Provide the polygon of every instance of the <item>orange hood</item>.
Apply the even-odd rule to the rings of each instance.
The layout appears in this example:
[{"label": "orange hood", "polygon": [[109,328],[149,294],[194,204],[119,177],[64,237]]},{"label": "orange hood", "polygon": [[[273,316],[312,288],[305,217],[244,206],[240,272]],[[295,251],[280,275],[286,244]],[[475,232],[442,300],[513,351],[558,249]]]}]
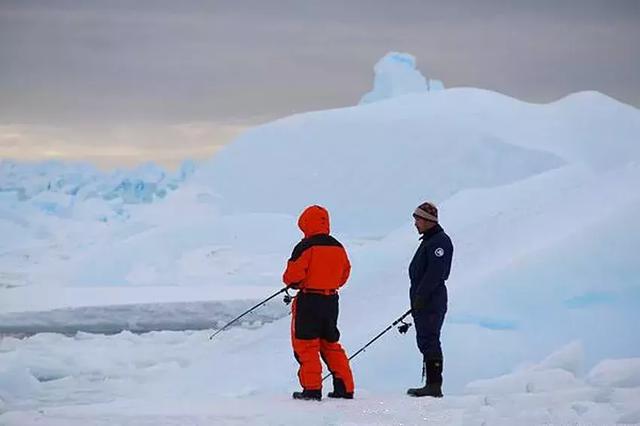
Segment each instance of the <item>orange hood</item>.
[{"label": "orange hood", "polygon": [[306,238],[320,234],[330,234],[330,224],[328,211],[324,208],[316,204],[305,209],[300,216],[297,224],[304,234]]}]

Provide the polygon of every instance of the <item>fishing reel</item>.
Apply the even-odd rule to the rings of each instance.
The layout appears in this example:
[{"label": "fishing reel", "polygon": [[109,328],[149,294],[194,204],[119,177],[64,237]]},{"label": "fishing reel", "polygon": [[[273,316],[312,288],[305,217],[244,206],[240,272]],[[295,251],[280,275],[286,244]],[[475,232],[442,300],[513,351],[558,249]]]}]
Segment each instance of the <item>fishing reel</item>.
[{"label": "fishing reel", "polygon": [[404,334],[408,332],[409,329],[412,325],[412,323],[408,323],[402,320],[401,323],[402,324],[398,326],[398,331],[400,334]]},{"label": "fishing reel", "polygon": [[293,300],[295,296],[293,296],[289,294],[288,290],[285,290],[285,294],[283,298],[283,303],[284,301],[285,305],[290,305]]},{"label": "fishing reel", "polygon": [[299,282],[297,283],[292,284],[285,288],[285,294],[283,298],[283,303],[284,301],[285,305],[290,305],[293,300],[296,296],[297,295],[293,295],[293,296],[289,294],[289,289],[298,290],[300,289],[299,285],[301,284]]}]

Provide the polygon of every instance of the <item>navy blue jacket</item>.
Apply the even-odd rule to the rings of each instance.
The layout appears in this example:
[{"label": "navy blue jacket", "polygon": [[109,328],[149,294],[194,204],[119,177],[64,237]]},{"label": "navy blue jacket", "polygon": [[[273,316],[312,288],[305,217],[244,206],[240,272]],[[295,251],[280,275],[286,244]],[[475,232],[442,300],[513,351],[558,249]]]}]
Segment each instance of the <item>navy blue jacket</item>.
[{"label": "navy blue jacket", "polygon": [[453,245],[450,238],[444,231],[440,225],[436,225],[421,236],[421,242],[409,266],[410,288],[410,298],[412,302],[419,296],[425,303],[425,310],[444,312],[447,308],[447,291],[444,283],[449,277],[453,253]]}]

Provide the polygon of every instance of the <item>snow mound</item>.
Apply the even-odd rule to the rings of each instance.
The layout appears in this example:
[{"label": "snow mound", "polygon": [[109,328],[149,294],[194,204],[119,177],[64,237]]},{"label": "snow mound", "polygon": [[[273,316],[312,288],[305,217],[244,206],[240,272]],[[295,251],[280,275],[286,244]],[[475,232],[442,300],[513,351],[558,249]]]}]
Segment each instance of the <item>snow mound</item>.
[{"label": "snow mound", "polygon": [[548,369],[546,370],[530,370],[513,373],[492,379],[474,381],[466,385],[465,392],[468,394],[500,394],[504,395],[516,393],[536,393],[562,389],[569,389],[578,386],[579,382],[574,375],[565,370],[559,369]]},{"label": "snow mound", "polygon": [[585,355],[583,345],[578,341],[574,341],[550,355],[533,368],[537,370],[563,369],[576,376],[581,373]]},{"label": "snow mound", "polygon": [[629,358],[627,359],[605,360],[596,365],[589,373],[587,379],[590,383],[598,386],[621,387],[640,387],[640,358]]},{"label": "snow mound", "polygon": [[[210,185],[219,197],[221,210],[229,214],[248,212],[271,212],[297,215],[307,205],[317,203],[325,205],[337,219],[333,230],[363,236],[380,236],[398,227],[416,204],[425,199],[441,201],[462,190],[507,184],[562,166],[566,161],[554,153],[537,149],[534,143],[527,147],[519,141],[528,130],[517,131],[517,136],[505,131],[504,123],[479,121],[475,118],[490,109],[484,103],[500,105],[506,103],[505,112],[523,107],[520,102],[491,92],[457,89],[430,95],[414,95],[367,106],[299,115],[280,120],[249,131],[217,154],[208,165],[201,167],[192,179],[202,185]],[[469,99],[483,99],[477,111],[466,113],[462,111]],[[546,138],[554,139],[551,134],[544,134]]]},{"label": "snow mound", "polygon": [[580,342],[572,342],[547,357],[539,363],[503,376],[491,379],[474,381],[466,385],[465,392],[469,394],[500,394],[504,395],[518,393],[534,393],[554,391],[578,387],[582,383],[575,377],[580,369],[584,356],[584,351]]},{"label": "snow mound", "polygon": [[[599,388],[640,388],[640,358],[634,358],[614,360],[610,359],[602,361],[591,370],[585,380],[578,378],[577,373],[581,366],[584,355],[584,351],[580,342],[572,342],[549,356],[539,363],[493,379],[473,381],[467,384],[465,388],[465,393],[473,395],[506,395],[524,393],[556,392],[569,389],[584,388],[590,385]],[[620,402],[624,402],[624,397]]]},{"label": "snow mound", "polygon": [[0,413],[2,409],[2,400],[9,401],[23,399],[31,399],[41,390],[39,381],[35,378],[27,368],[12,365],[7,368],[0,369]]},{"label": "snow mound", "polygon": [[366,104],[412,93],[440,90],[444,90],[444,84],[439,80],[428,80],[416,68],[416,62],[415,57],[407,53],[391,52],[380,59],[374,68],[375,74],[374,85],[373,89],[362,97],[360,104]]}]

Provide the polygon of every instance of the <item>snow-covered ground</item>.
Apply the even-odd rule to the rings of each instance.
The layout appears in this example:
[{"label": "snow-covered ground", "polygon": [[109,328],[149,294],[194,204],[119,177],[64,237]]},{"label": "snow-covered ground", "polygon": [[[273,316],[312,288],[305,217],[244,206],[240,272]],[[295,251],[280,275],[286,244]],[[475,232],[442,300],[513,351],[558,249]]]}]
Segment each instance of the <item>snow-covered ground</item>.
[{"label": "snow-covered ground", "polygon": [[[289,424],[302,421],[309,424],[587,424],[640,423],[640,261],[640,190],[640,111],[595,92],[581,92],[547,105],[528,104],[493,92],[469,88],[431,90],[392,97],[394,75],[388,75],[378,101],[354,107],[296,115],[250,130],[203,165],[186,167],[175,180],[153,170],[154,195],[123,191],[121,175],[78,174],[79,166],[2,164],[0,179],[0,197],[0,333],[13,333],[0,339],[0,424]],[[354,274],[341,294],[341,340],[351,354],[407,309],[407,265],[418,243],[410,215],[417,203],[434,199],[456,248],[449,286],[450,306],[443,333],[446,398],[435,402],[405,398],[404,389],[419,383],[421,366],[412,331],[404,337],[392,330],[353,362],[357,386],[356,401],[290,402],[288,393],[297,388],[285,306],[276,299],[235,327],[209,342],[207,324],[214,326],[277,290],[286,259],[301,236],[295,225],[298,213],[309,204],[321,203],[331,211],[334,234],[347,246]],[[76,192],[63,182],[85,182]],[[174,182],[166,192],[157,193],[163,182]]]},{"label": "snow-covered ground", "polygon": [[[0,346],[3,358],[14,366],[0,373],[0,396],[12,395],[6,402],[11,409],[0,417],[5,425],[50,424],[54,425],[115,424],[129,425],[240,424],[381,424],[503,425],[522,424],[637,424],[640,420],[640,361],[636,358],[601,362],[586,373],[582,371],[582,346],[575,342],[535,364],[520,367],[510,373],[493,379],[471,382],[462,391],[438,400],[413,399],[403,395],[402,389],[384,383],[389,376],[364,364],[366,355],[353,362],[355,374],[363,382],[354,401],[293,402],[288,394],[296,385],[293,373],[295,366],[289,351],[286,320],[254,330],[232,329],[217,342],[208,342],[207,332],[154,332],[138,336],[127,332],[112,336],[80,333],[72,337],[44,333],[24,340],[4,338]],[[408,360],[398,357],[387,359],[402,376]],[[400,335],[393,334],[383,345],[402,344]],[[405,377],[417,384],[418,368],[411,368],[414,377]],[[28,401],[37,397],[37,406]]]}]

